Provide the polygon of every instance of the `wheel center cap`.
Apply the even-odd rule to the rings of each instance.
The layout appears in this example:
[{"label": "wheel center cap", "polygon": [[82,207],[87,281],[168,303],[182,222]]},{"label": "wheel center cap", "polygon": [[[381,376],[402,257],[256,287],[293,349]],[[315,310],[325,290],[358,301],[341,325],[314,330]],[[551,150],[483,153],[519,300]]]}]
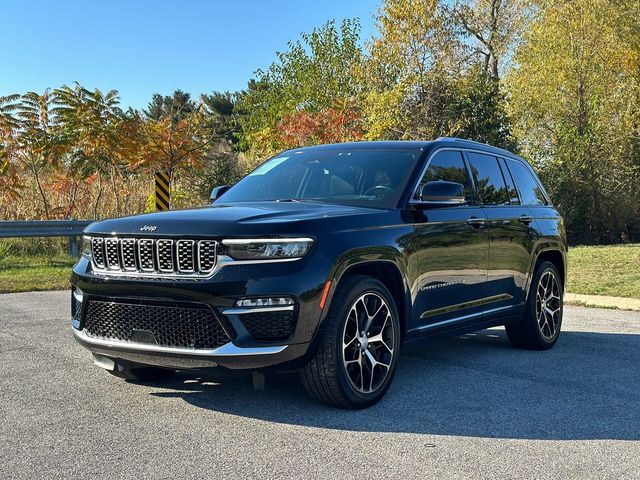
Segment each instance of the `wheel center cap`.
[{"label": "wheel center cap", "polygon": [[358,342],[359,340],[361,350],[363,351],[367,350],[369,343],[369,341],[367,337],[366,336],[364,337],[359,337]]}]

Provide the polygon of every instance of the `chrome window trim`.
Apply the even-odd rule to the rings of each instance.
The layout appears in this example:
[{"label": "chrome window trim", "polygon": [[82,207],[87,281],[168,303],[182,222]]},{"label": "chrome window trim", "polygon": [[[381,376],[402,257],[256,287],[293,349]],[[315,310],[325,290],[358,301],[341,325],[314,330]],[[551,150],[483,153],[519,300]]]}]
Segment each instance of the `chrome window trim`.
[{"label": "chrome window trim", "polygon": [[176,354],[207,357],[217,356],[222,357],[248,356],[259,355],[270,355],[280,353],[286,349],[286,345],[258,347],[242,347],[236,346],[232,341],[214,349],[195,349],[168,347],[164,347],[156,345],[96,338],[90,336],[83,330],[78,330],[72,327],[73,334],[79,342],[91,345],[117,349],[120,348],[128,350],[155,353]]}]

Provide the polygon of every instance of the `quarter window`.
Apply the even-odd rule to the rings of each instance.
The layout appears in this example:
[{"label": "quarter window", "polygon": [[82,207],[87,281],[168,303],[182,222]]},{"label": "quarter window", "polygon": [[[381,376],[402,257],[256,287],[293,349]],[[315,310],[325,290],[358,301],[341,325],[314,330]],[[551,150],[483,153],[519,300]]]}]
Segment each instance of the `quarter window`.
[{"label": "quarter window", "polygon": [[481,203],[485,205],[502,205],[509,204],[509,197],[506,185],[496,157],[472,152],[468,152],[467,154],[473,174],[475,178],[479,196]]},{"label": "quarter window", "polygon": [[509,170],[511,171],[513,178],[520,193],[522,204],[527,205],[546,205],[547,201],[543,192],[540,186],[532,174],[525,165],[518,161],[507,159]]},{"label": "quarter window", "polygon": [[445,181],[458,183],[463,185],[465,198],[469,201],[471,198],[471,186],[468,175],[461,152],[457,151],[445,150],[437,153],[430,160],[429,165],[414,195],[414,200],[419,200],[422,189],[426,183],[433,181]]}]

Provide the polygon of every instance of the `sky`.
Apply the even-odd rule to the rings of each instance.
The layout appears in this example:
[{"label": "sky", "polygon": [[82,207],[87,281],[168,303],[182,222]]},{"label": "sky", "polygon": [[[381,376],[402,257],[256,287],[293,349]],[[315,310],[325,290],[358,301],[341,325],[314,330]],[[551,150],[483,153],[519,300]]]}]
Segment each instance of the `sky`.
[{"label": "sky", "polygon": [[122,107],[145,108],[153,93],[170,94],[178,88],[196,95],[217,90],[237,91],[243,88],[258,68],[266,68],[276,59],[275,52],[286,50],[287,42],[331,19],[359,18],[362,25],[362,37],[367,38],[375,32],[374,17],[381,0],[268,0],[202,0],[156,1],[138,0],[67,0],[0,0],[0,96],[31,91],[41,93],[48,87],[54,88],[77,81],[88,89],[119,90]]}]

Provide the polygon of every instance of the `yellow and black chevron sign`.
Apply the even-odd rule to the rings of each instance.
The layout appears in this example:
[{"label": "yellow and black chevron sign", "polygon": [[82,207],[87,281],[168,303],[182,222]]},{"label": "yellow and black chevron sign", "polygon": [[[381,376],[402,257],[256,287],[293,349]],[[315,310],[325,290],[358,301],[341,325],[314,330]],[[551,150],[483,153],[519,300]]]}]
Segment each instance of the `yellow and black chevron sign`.
[{"label": "yellow and black chevron sign", "polygon": [[168,172],[164,171],[159,171],[155,173],[155,188],[156,210],[161,211],[165,210],[169,210],[171,202],[170,189],[170,178]]}]

